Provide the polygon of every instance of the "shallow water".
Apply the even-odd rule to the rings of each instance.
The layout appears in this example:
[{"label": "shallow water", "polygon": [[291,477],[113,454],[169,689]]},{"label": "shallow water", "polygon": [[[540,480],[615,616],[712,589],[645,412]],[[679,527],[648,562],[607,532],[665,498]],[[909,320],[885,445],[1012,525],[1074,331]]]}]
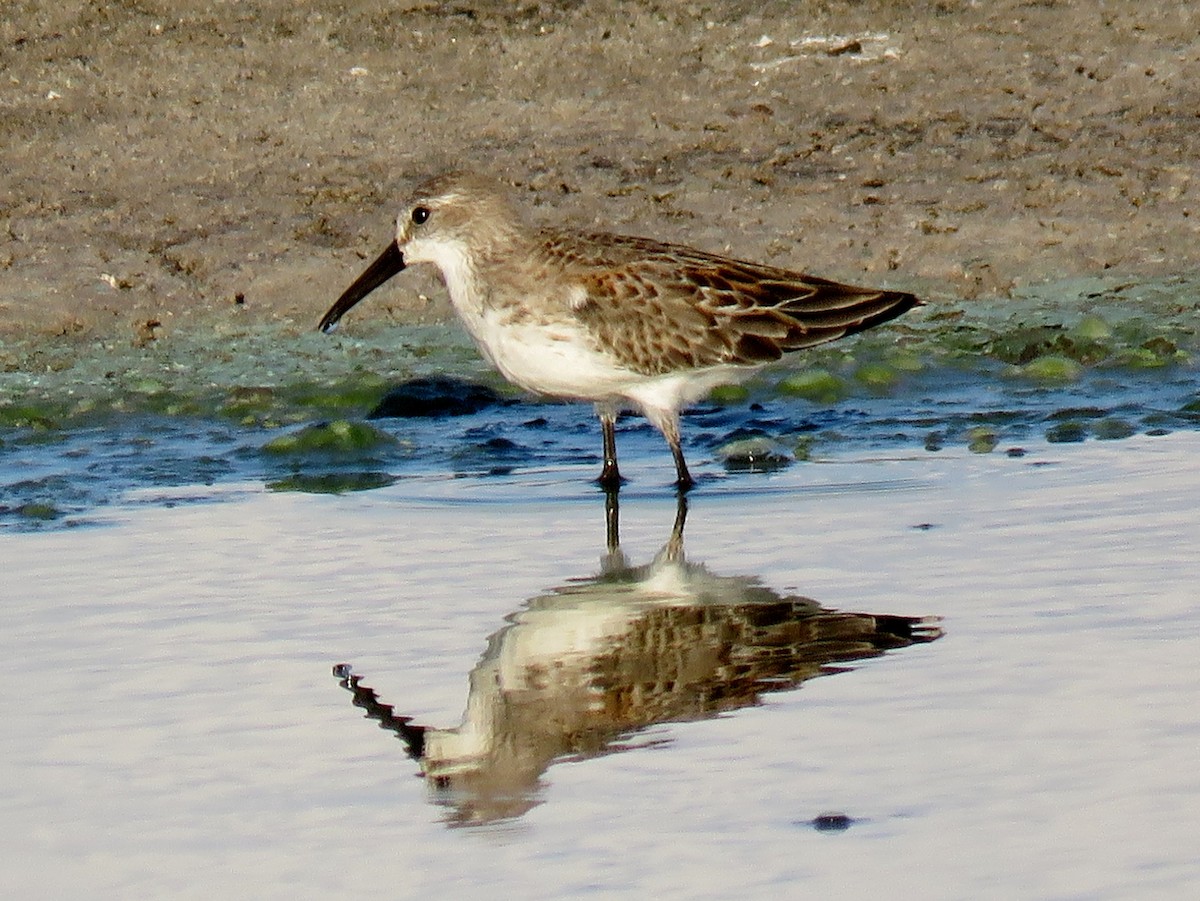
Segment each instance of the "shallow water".
[{"label": "shallow water", "polygon": [[[490,479],[417,472],[372,491],[335,495],[266,491],[258,478],[138,487],[89,512],[90,527],[4,535],[0,646],[7,661],[0,797],[10,822],[0,881],[8,897],[126,897],[762,897],[803,892],[817,897],[1182,897],[1200,878],[1194,840],[1200,825],[1196,572],[1200,435],[1189,431],[1113,442],[1049,444],[1031,435],[1024,457],[911,448],[849,449],[778,472],[711,477],[691,497],[684,542],[688,566],[661,552],[677,514],[660,455],[631,459],[620,511],[621,560],[606,551],[604,498],[584,481],[594,466],[552,464]],[[915,643],[871,657],[850,653],[815,680],[802,642],[789,638],[774,669],[746,688],[714,654],[763,661],[773,633],[744,624],[787,597],[801,625],[832,611],[926,618]],[[399,716],[449,736],[470,708],[471,742],[460,741],[456,773],[486,771],[491,780],[419,778],[421,763],[331,673],[344,662]],[[648,677],[615,651],[638,645],[682,662]],[[585,736],[578,729],[599,709],[606,725]],[[555,697],[544,685],[576,685],[575,698]]]},{"label": "shallow water", "polygon": [[[341,492],[378,488],[398,480],[423,484],[436,495],[442,479],[497,480],[498,484],[479,485],[474,496],[520,496],[549,473],[582,463],[599,472],[599,425],[587,405],[548,403],[525,397],[505,398],[466,415],[363,419],[386,387],[375,387],[366,403],[314,423],[263,428],[218,417],[148,412],[119,412],[48,428],[0,428],[0,531],[68,527],[91,523],[132,489],[146,489],[151,504],[174,491],[205,497],[195,486],[232,491],[244,483],[264,484],[276,491]],[[706,484],[726,482],[747,466],[736,461],[722,463],[724,449],[755,435],[780,454],[780,462],[749,466],[758,469],[850,453],[916,453],[964,446],[980,452],[1017,452],[1030,442],[1104,440],[1197,427],[1200,422],[1200,399],[1193,366],[1149,370],[1089,371],[1061,384],[988,376],[943,365],[910,375],[883,394],[862,393],[839,401],[818,401],[782,395],[767,381],[755,383],[734,403],[708,402],[685,412],[683,424],[685,450],[695,473]],[[634,483],[664,489],[674,473],[662,437],[639,417],[627,417],[617,427],[622,470],[643,473]],[[542,497],[560,496],[562,483],[554,479]],[[462,380],[454,391],[475,391],[478,382]],[[523,487],[511,489],[513,475]]]},{"label": "shallow water", "polygon": [[[374,327],[365,316],[353,335],[325,336],[308,331],[223,322],[186,329],[148,345],[63,339],[3,343],[0,373],[0,530],[56,528],[84,524],[132,488],[156,490],[266,482],[275,490],[354,491],[426,476],[538,478],[538,473],[585,462],[599,468],[598,426],[584,406],[538,403],[515,392],[486,368],[460,328],[448,325]],[[687,412],[683,432],[689,460],[710,483],[738,466],[716,464],[731,441],[758,435],[785,458],[962,446],[985,452],[1045,440],[1069,442],[1196,428],[1200,421],[1196,371],[1200,342],[1196,313],[1200,281],[1192,274],[1146,282],[1075,280],[1032,287],[1002,303],[966,305],[942,299],[878,330],[813,350]],[[454,375],[496,392],[495,402],[466,415],[364,420],[389,390],[433,374]],[[652,477],[660,487],[671,475],[661,438],[640,419],[623,419],[618,440],[623,463],[657,462]],[[287,448],[294,434],[322,420],[351,429],[351,440],[315,448]]]},{"label": "shallow water", "polygon": [[[388,386],[437,371],[481,379],[474,351],[439,328],[334,340],[253,332],[140,348],[77,356],[78,348],[35,348],[35,364],[0,377],[0,649],[11,663],[0,701],[0,801],[16,825],[0,854],[0,890],[15,897],[214,897],[770,897],[1180,897],[1199,879],[1200,778],[1193,777],[1199,688],[1194,548],[1200,536],[1194,279],[1162,287],[1119,285],[1017,299],[997,310],[928,309],[888,331],[804,357],[808,371],[774,370],[689,412],[684,442],[699,484],[682,511],[668,485],[672,465],[659,435],[632,417],[618,431],[626,484],[616,510],[589,480],[598,472],[598,430],[589,410],[505,394],[465,416],[365,419]],[[784,460],[722,463],[730,444],[751,436]]]}]

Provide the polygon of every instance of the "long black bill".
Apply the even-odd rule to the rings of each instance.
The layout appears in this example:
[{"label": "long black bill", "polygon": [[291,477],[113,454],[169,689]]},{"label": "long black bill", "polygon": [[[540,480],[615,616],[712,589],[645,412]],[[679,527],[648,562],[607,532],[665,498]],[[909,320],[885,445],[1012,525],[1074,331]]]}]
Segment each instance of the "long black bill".
[{"label": "long black bill", "polygon": [[405,268],[403,255],[396,243],[392,241],[383,252],[346,290],[336,301],[320,321],[318,328],[321,332],[328,333],[333,331],[344,314],[373,291]]}]

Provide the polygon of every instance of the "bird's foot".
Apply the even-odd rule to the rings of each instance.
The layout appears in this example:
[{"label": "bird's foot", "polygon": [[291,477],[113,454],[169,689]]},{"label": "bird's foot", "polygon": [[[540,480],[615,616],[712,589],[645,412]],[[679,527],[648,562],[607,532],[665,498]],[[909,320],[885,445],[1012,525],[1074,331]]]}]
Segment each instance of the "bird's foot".
[{"label": "bird's foot", "polygon": [[606,461],[601,473],[595,481],[606,491],[617,491],[626,481],[620,474],[615,462],[610,463]]}]

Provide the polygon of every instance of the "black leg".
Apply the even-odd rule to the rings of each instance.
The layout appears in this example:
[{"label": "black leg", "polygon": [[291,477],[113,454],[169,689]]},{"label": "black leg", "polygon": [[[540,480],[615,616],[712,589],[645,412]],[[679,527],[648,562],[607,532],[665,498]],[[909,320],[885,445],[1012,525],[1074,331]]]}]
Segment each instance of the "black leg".
[{"label": "black leg", "polygon": [[600,420],[602,428],[604,461],[603,468],[598,480],[599,484],[607,490],[616,490],[624,481],[619,472],[617,461],[615,434],[616,416],[612,414],[600,413]]},{"label": "black leg", "polygon": [[630,566],[629,561],[620,549],[619,526],[619,492],[617,488],[604,488],[605,502],[606,554],[601,558],[601,573],[608,574],[627,572]]},{"label": "black leg", "polygon": [[688,509],[686,497],[686,491],[681,489],[677,496],[677,510],[670,537],[665,549],[667,558],[676,561],[683,560],[683,533]]},{"label": "black leg", "polygon": [[619,510],[618,493],[616,489],[605,489],[605,514],[606,536],[606,549],[610,554],[618,551],[620,542],[619,537]]},{"label": "black leg", "polygon": [[693,487],[695,483],[688,470],[681,446],[681,440],[677,424],[670,424],[663,432],[673,456],[677,474],[676,487],[682,493]]}]

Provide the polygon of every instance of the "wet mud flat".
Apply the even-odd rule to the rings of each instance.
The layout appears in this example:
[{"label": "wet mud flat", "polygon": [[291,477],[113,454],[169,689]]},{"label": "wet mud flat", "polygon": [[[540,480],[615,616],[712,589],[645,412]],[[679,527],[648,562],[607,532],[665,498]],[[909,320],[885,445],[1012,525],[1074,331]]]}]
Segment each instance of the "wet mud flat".
[{"label": "wet mud flat", "polygon": [[[445,167],[475,168],[512,181],[547,220],[664,238],[845,281],[998,302],[1044,281],[1113,272],[1138,280],[1196,270],[1197,251],[1198,13],[1190,4],[949,2],[927,6],[898,3],[716,2],[693,4],[509,2],[312,4],[259,0],[229,6],[186,0],[101,5],[11,0],[0,23],[0,58],[8,78],[0,124],[8,188],[0,202],[0,337],[75,335],[146,341],[187,330],[209,313],[298,327],[321,313],[365,256],[376,254],[409,187]],[[396,292],[380,311],[395,322],[446,312],[429,279]]]}]

